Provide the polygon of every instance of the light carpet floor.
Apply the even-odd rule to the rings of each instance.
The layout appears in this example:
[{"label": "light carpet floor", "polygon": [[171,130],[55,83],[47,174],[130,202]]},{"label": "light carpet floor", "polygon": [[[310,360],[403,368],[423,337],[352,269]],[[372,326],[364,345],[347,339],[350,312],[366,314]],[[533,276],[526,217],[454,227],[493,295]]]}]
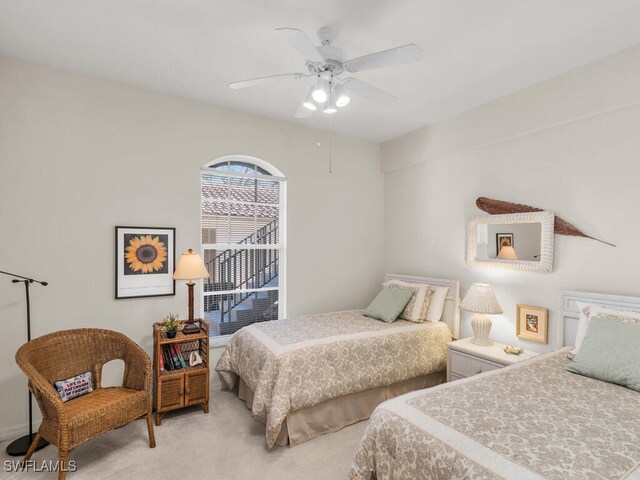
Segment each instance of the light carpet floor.
[{"label": "light carpet floor", "polygon": [[[148,447],[146,422],[140,420],[81,445],[69,455],[77,464],[77,471],[67,474],[68,480],[131,479],[184,480],[194,478],[217,480],[240,480],[249,479],[276,480],[342,480],[346,478],[354,453],[367,422],[361,422],[294,447],[276,447],[271,450],[266,449],[264,425],[254,420],[243,402],[230,392],[212,391],[210,413],[205,415],[198,406],[165,415],[161,426],[155,428],[157,446],[154,450]],[[5,460],[18,460],[5,454],[6,442],[0,445],[1,455],[0,478],[9,480],[56,479],[58,474],[29,471],[8,473],[4,470]],[[57,449],[51,445],[33,454],[36,463],[57,459]]]}]

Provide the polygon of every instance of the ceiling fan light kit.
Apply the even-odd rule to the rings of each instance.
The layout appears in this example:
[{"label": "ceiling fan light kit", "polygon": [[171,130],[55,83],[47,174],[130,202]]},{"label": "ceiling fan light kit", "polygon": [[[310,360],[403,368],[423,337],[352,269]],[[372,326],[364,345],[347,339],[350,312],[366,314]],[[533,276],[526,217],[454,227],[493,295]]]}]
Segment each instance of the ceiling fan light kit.
[{"label": "ceiling fan light kit", "polygon": [[330,95],[329,101],[328,101],[323,110],[323,113],[328,114],[332,114],[336,112],[337,108],[334,95]]},{"label": "ceiling fan light kit", "polygon": [[313,93],[315,86],[312,86],[309,91],[304,101],[303,102],[303,106],[307,109],[311,111],[316,111],[318,106],[316,102],[313,97]]},{"label": "ceiling fan light kit", "polygon": [[396,97],[354,77],[343,78],[339,76],[345,72],[353,73],[378,68],[420,61],[423,57],[423,52],[416,44],[410,44],[366,55],[348,60],[345,51],[332,44],[338,32],[330,26],[320,27],[316,33],[322,44],[316,47],[303,30],[288,28],[280,28],[276,29],[281,38],[305,58],[306,73],[290,73],[232,82],[229,88],[238,89],[269,83],[285,78],[299,79],[309,77],[316,77],[316,81],[296,112],[295,117],[300,118],[307,117],[324,104],[323,113],[331,114],[350,103],[350,93],[358,95],[382,106],[389,106],[398,101]]},{"label": "ceiling fan light kit", "polygon": [[321,104],[326,102],[328,98],[328,94],[327,91],[329,90],[328,86],[323,85],[322,79],[319,79],[317,84],[312,92],[312,97],[317,103]]},{"label": "ceiling fan light kit", "polygon": [[335,99],[336,106],[340,108],[346,106],[350,102],[350,98],[345,91],[343,85],[336,84],[333,89],[333,94],[336,100]]}]

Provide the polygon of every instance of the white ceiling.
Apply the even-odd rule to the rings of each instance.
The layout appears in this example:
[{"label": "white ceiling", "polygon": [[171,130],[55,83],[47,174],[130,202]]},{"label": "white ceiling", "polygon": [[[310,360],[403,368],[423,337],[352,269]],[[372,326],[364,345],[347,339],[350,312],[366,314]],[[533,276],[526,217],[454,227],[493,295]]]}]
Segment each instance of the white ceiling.
[{"label": "white ceiling", "polygon": [[421,46],[426,57],[423,62],[360,73],[355,76],[400,97],[399,103],[384,109],[358,97],[332,117],[332,130],[377,141],[387,140],[634,45],[640,42],[640,0],[629,0],[207,0],[0,0],[0,53],[93,76],[110,79],[288,121],[329,128],[327,116],[320,113],[302,121],[292,118],[312,79],[285,80],[281,83],[242,90],[229,90],[229,81],[280,73],[301,71],[305,60],[281,40],[274,30],[279,27],[303,28],[315,42],[315,31],[324,24],[339,24],[342,30],[335,43],[352,57],[412,42]]}]

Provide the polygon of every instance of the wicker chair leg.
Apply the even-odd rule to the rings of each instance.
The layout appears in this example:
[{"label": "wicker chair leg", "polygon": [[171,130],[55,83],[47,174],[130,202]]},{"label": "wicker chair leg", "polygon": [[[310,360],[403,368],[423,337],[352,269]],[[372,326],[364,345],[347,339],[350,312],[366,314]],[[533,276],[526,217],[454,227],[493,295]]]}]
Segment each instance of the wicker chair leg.
[{"label": "wicker chair leg", "polygon": [[41,439],[41,437],[40,433],[37,433],[33,439],[22,461],[23,467],[26,462],[29,461]]},{"label": "wicker chair leg", "polygon": [[68,452],[63,451],[59,451],[59,469],[58,480],[65,480],[68,466]]},{"label": "wicker chair leg", "polygon": [[149,440],[150,448],[155,448],[156,444],[155,439],[153,427],[152,415],[150,411],[146,416],[147,423],[148,429]]}]

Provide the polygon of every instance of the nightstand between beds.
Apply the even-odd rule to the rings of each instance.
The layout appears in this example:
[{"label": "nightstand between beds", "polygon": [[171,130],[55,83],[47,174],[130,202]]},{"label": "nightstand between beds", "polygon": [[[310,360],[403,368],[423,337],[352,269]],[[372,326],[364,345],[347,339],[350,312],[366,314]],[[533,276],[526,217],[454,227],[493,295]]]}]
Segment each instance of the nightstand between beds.
[{"label": "nightstand between beds", "polygon": [[503,349],[507,345],[496,342],[489,346],[481,346],[471,343],[471,337],[448,343],[447,374],[447,382],[469,377],[478,374],[508,366],[537,356],[539,353],[527,350],[519,355],[506,354]]}]

